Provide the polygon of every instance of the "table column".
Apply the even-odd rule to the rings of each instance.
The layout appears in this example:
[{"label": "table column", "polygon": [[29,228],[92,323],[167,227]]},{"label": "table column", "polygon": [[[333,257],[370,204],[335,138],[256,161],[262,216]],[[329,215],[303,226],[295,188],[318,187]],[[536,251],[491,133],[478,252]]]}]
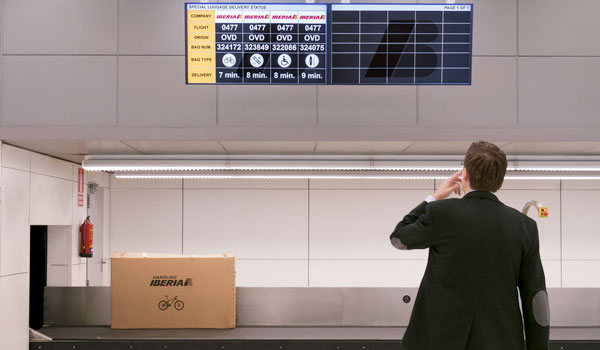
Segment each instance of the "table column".
[{"label": "table column", "polygon": [[387,83],[387,54],[388,48],[387,29],[388,15],[387,11],[361,11],[360,14],[360,75],[359,83],[372,84],[383,84]]},{"label": "table column", "polygon": [[188,47],[188,55],[187,59],[188,71],[188,83],[215,83],[216,79],[215,50],[215,11],[209,10],[190,10],[187,17],[188,35],[187,41]]},{"label": "table column", "polygon": [[243,83],[270,83],[271,79],[270,34],[270,11],[244,11],[243,20],[243,43],[242,47],[244,60]]},{"label": "table column", "polygon": [[416,45],[415,56],[416,65],[415,84],[441,84],[441,77],[442,25],[442,11],[416,11],[417,22],[416,27]]},{"label": "table column", "polygon": [[358,84],[360,72],[359,60],[360,52],[360,37],[359,33],[360,29],[360,15],[359,11],[332,11],[332,50],[331,54],[332,60],[332,65],[331,69],[332,73],[331,84]]},{"label": "table column", "polygon": [[471,35],[471,11],[445,11],[443,21],[443,76],[442,83],[447,84],[470,84],[470,79]]},{"label": "table column", "polygon": [[298,78],[298,11],[272,11],[271,16],[271,82],[283,84],[298,84]]},{"label": "table column", "polygon": [[299,22],[299,83],[320,84],[325,84],[327,81],[327,73],[326,69],[327,65],[326,44],[327,28],[326,11],[305,11],[300,13]]},{"label": "table column", "polygon": [[216,81],[227,83],[241,83],[243,74],[243,60],[242,47],[243,43],[242,26],[242,11],[221,11],[217,10],[215,22],[216,44]]},{"label": "table column", "polygon": [[388,83],[393,84],[414,84],[415,76],[415,47],[416,11],[388,11]]}]

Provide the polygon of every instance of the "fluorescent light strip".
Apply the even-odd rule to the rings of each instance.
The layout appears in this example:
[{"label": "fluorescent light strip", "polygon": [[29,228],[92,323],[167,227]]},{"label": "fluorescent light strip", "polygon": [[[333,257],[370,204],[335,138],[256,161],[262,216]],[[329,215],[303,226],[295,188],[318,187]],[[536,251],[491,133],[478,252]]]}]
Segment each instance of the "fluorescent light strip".
[{"label": "fluorescent light strip", "polygon": [[340,179],[361,180],[365,179],[386,180],[421,180],[444,179],[448,177],[434,176],[337,176],[333,175],[329,176],[309,175],[237,175],[174,175],[115,175],[116,178],[121,179]]},{"label": "fluorescent light strip", "polygon": [[[220,175],[132,175],[125,175],[119,174],[114,176],[119,179],[325,179],[348,180],[428,180],[445,179],[449,176],[352,176],[332,175],[328,176],[310,175]],[[600,180],[600,176],[583,176],[579,177],[575,176],[506,176],[504,180]]]},{"label": "fluorescent light strip", "polygon": [[84,167],[85,170],[92,171],[234,171],[238,170],[245,171],[457,171],[463,169],[459,167],[400,167],[377,168],[355,167],[266,167],[238,167],[234,166],[228,167],[191,167],[187,166],[183,167],[165,166],[166,167],[126,166],[121,167],[117,166],[111,166],[109,167]]},{"label": "fluorescent light strip", "polygon": [[580,167],[579,168],[575,167],[546,167],[548,168],[540,167],[533,167],[513,168],[508,167],[506,171],[520,171],[541,172],[545,171],[556,172],[562,172],[560,171],[569,172],[600,172],[600,168]]},{"label": "fluorescent light strip", "polygon": [[505,176],[504,180],[600,180],[600,176]]},{"label": "fluorescent light strip", "polygon": [[[88,171],[239,171],[335,171],[454,171],[459,171],[463,167],[381,167],[377,168],[357,167],[282,167],[254,166],[250,167],[244,166],[219,167],[163,166],[165,167],[154,166],[150,167],[146,166],[85,166],[84,169]],[[519,168],[509,167],[506,171],[513,172],[541,172],[545,171],[552,172],[600,172],[600,168],[552,167],[545,168],[541,167],[535,167]]]}]

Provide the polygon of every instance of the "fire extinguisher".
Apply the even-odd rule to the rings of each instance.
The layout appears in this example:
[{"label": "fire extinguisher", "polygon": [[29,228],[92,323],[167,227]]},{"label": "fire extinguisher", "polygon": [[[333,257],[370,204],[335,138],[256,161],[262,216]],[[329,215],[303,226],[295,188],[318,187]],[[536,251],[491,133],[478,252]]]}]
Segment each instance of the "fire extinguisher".
[{"label": "fire extinguisher", "polygon": [[93,225],[90,221],[89,215],[80,227],[80,247],[79,256],[88,258],[92,257],[93,253]]}]

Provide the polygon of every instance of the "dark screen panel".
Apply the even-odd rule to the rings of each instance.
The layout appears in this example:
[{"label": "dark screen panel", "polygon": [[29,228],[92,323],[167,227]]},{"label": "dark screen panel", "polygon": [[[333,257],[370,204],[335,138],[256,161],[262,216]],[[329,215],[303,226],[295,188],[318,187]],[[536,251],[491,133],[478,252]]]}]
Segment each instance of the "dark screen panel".
[{"label": "dark screen panel", "polygon": [[331,4],[331,84],[470,84],[471,68],[472,5],[413,4]]}]

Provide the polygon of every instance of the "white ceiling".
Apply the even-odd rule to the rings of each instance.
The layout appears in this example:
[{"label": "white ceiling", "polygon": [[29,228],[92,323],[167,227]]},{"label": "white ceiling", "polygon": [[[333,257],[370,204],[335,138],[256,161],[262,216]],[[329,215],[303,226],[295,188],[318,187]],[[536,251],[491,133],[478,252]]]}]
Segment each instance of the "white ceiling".
[{"label": "white ceiling", "polygon": [[[321,154],[352,154],[411,155],[463,155],[471,142],[408,141],[404,142],[366,141],[225,141],[218,142],[214,141],[100,141],[80,140],[58,141],[4,141],[4,142],[30,150],[79,163],[83,160],[84,155],[112,154],[118,155],[153,154],[291,154],[304,154],[308,155]],[[600,155],[600,142],[508,142],[494,141],[509,155]]]}]

